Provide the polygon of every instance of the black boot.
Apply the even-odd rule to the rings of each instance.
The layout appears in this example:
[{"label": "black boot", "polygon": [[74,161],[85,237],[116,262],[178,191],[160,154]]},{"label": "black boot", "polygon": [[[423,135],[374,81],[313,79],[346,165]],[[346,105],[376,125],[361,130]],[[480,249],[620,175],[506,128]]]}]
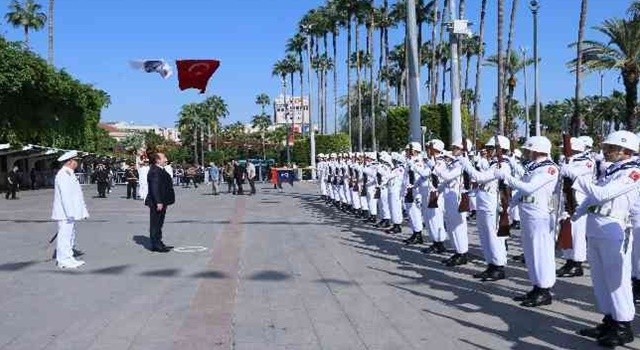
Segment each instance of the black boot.
[{"label": "black boot", "polygon": [[467,253],[460,254],[456,253],[454,255],[442,262],[447,266],[450,267],[464,265],[468,263]]},{"label": "black boot", "polygon": [[422,233],[418,231],[419,232],[414,232],[410,238],[403,240],[403,241],[406,245],[423,244],[423,242]]},{"label": "black boot", "polygon": [[396,234],[401,233],[402,230],[400,225],[399,224],[395,224],[389,229],[385,231],[389,234]]},{"label": "black boot", "polygon": [[536,307],[546,305],[550,305],[552,302],[552,297],[549,288],[539,288],[537,292],[532,294],[529,298],[523,301],[520,305],[526,307]]},{"label": "black boot", "polygon": [[617,346],[621,346],[631,342],[634,340],[634,337],[630,322],[622,322],[614,320],[606,333],[604,333],[602,337],[598,338],[598,344],[602,346],[607,347],[613,348]]},{"label": "black boot", "polygon": [[571,259],[568,259],[562,267],[557,270],[556,271],[556,276],[559,277],[563,277],[568,274],[569,274],[573,267],[574,263],[575,262]]},{"label": "black boot", "polygon": [[538,293],[538,290],[541,289],[537,286],[534,286],[533,289],[525,294],[514,297],[513,300],[518,302],[522,302],[529,299],[534,295]]},{"label": "black boot", "polygon": [[423,249],[420,251],[426,254],[433,254],[431,253],[440,254],[446,252],[446,247],[444,246],[444,242],[434,242],[431,246]]},{"label": "black boot", "polygon": [[520,262],[525,263],[525,261],[524,254],[519,254],[521,255],[517,255],[512,257],[512,261]]},{"label": "black boot", "polygon": [[370,216],[370,215],[368,210],[364,210],[362,216],[362,221],[367,222],[369,220]]},{"label": "black boot", "polygon": [[376,216],[374,215],[370,215],[369,219],[368,220],[369,223],[376,224]]},{"label": "black boot", "polygon": [[384,219],[381,227],[383,228],[387,228],[391,226],[390,221],[389,219]]},{"label": "black boot", "polygon": [[582,329],[576,332],[579,335],[595,339],[598,339],[604,336],[609,330],[611,328],[614,321],[611,315],[605,315],[601,323],[591,328]]},{"label": "black boot", "polygon": [[495,265],[491,264],[489,264],[485,270],[481,272],[477,273],[473,275],[473,278],[482,279],[484,279],[491,274],[496,267]]},{"label": "black boot", "polygon": [[504,266],[495,266],[494,264],[494,269],[491,271],[489,273],[486,277],[482,278],[482,282],[489,281],[497,281],[506,278],[506,276],[504,270]]}]

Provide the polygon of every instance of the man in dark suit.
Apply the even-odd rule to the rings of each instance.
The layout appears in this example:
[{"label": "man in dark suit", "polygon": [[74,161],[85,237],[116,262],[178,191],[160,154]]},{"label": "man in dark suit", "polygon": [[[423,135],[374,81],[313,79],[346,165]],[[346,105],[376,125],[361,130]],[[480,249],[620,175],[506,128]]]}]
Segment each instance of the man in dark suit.
[{"label": "man in dark suit", "polygon": [[151,156],[150,160],[153,164],[151,166],[147,176],[148,188],[148,194],[145,203],[150,209],[150,230],[151,250],[155,252],[160,252],[165,253],[170,251],[173,247],[165,245],[162,241],[162,227],[164,223],[167,207],[175,202],[175,195],[171,176],[163,169],[167,162],[166,156],[162,153],[156,153]]}]

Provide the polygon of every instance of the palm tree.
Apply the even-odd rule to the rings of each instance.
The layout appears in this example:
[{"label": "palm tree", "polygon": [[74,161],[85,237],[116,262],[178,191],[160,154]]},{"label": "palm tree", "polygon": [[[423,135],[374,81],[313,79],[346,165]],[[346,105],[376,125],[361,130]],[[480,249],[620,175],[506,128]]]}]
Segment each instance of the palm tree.
[{"label": "palm tree", "polygon": [[298,58],[299,72],[299,81],[300,91],[301,97],[304,97],[303,79],[304,67],[302,52],[304,51],[306,44],[306,38],[304,34],[299,32],[294,35],[293,37],[288,40],[286,48],[287,52],[295,54]]},{"label": "palm tree", "polygon": [[352,19],[356,11],[356,2],[359,0],[335,0],[337,8],[339,9],[339,13],[344,14],[340,21],[341,26],[346,26],[348,34],[347,35],[347,111],[348,131],[350,142],[350,146],[353,142],[352,137],[351,112],[352,108],[351,97],[351,68],[350,59],[352,55],[351,45],[352,47]]},{"label": "palm tree", "polygon": [[255,102],[256,104],[261,106],[263,116],[265,113],[266,115],[265,110],[266,106],[270,105],[271,103],[271,101],[269,95],[265,93],[262,93],[258,95],[257,94]]},{"label": "palm tree", "polygon": [[[212,133],[211,131],[212,127],[217,131],[220,119],[225,118],[229,113],[227,104],[220,96],[214,95],[207,98],[199,104],[201,108],[202,117],[207,137],[207,150],[211,152],[211,143]],[[262,94],[257,96],[264,101],[266,96],[266,106],[270,103],[268,95]]]},{"label": "palm tree", "polygon": [[[341,22],[341,16],[335,0],[329,0],[325,11],[327,30],[332,34],[332,49],[333,55],[332,60],[335,66],[337,62],[337,38],[339,34],[339,25]],[[338,122],[338,110],[337,112],[338,103],[337,82],[338,78],[337,73],[338,69],[334,66],[333,73],[333,82],[334,126],[334,134],[337,134]]]},{"label": "palm tree", "polygon": [[265,131],[271,124],[271,120],[270,119],[265,113],[258,115],[253,115],[251,123],[252,123],[252,127],[257,129],[261,132]]},{"label": "palm tree", "polygon": [[54,10],[55,0],[49,0],[49,4],[48,8],[49,12],[48,17],[48,63],[53,66],[54,60]]},{"label": "palm tree", "polygon": [[482,0],[481,6],[480,25],[478,41],[479,46],[478,51],[476,67],[476,72],[474,94],[474,104],[473,127],[473,135],[474,143],[477,139],[477,126],[480,119],[480,104],[481,74],[482,64],[484,57],[484,37],[486,21],[486,14],[487,4],[488,0]]},{"label": "palm tree", "polygon": [[[461,42],[461,50],[466,60],[465,65],[465,69],[463,91],[469,90],[469,80],[471,65],[471,61],[474,56],[478,56],[480,54],[481,44],[478,35],[473,36],[464,38]],[[470,113],[471,103],[473,99],[466,99],[465,101],[466,109],[468,114]]]},{"label": "palm tree", "polygon": [[582,124],[582,119],[580,113],[581,86],[582,66],[582,57],[581,53],[583,49],[584,31],[586,23],[587,7],[588,0],[582,0],[580,14],[577,46],[576,61],[576,78],[574,102],[575,106],[571,121],[571,134],[576,137],[580,134],[580,127]]},{"label": "palm tree", "polygon": [[[635,131],[637,123],[637,116],[636,111],[638,92],[638,82],[640,78],[640,21],[615,18],[606,20],[599,26],[594,28],[606,37],[607,42],[589,41],[584,41],[584,48],[581,55],[585,70],[591,71],[601,69],[619,69],[625,88],[626,111],[625,116],[625,125],[628,130]],[[570,66],[575,67],[577,63],[575,59],[570,62]]]},{"label": "palm tree", "polygon": [[13,26],[24,28],[25,44],[29,48],[29,31],[32,30],[38,31],[44,27],[47,17],[45,13],[41,12],[42,6],[32,0],[27,0],[23,3],[21,3],[17,0],[13,0],[9,6],[9,11],[5,16],[6,21]]},{"label": "palm tree", "polygon": [[192,143],[194,154],[194,163],[198,164],[198,135],[204,123],[202,117],[200,104],[195,103],[191,103],[182,106],[179,114],[179,118],[176,125],[182,134],[186,134],[192,136]]}]

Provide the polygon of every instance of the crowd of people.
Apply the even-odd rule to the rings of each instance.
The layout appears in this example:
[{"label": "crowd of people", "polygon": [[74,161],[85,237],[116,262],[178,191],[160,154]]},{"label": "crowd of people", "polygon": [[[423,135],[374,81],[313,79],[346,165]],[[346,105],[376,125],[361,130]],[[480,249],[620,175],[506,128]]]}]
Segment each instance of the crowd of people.
[{"label": "crowd of people", "polygon": [[[408,245],[425,244],[425,228],[431,243],[421,251],[426,254],[446,254],[448,240],[455,253],[442,261],[448,267],[467,264],[469,260],[469,220],[474,220],[486,269],[472,276],[485,283],[506,278],[507,246],[511,230],[519,228],[523,254],[515,258],[526,264],[531,290],[525,294],[513,296],[525,308],[552,304],[552,290],[557,278],[569,278],[584,275],[583,264],[589,262],[596,305],[605,318],[597,326],[579,331],[580,335],[593,338],[602,346],[613,347],[631,342],[634,338],[631,323],[635,314],[635,303],[640,301],[640,239],[633,240],[634,233],[640,236],[640,177],[639,136],[627,131],[616,131],[607,136],[597,153],[593,148],[593,139],[588,136],[565,138],[562,155],[553,162],[551,141],[543,136],[532,136],[518,149],[512,149],[510,140],[502,136],[491,137],[481,150],[474,151],[469,140],[454,140],[447,151],[443,140],[430,140],[423,148],[420,143],[412,142],[401,152],[332,153],[319,155],[317,164],[320,192],[326,203],[353,215],[391,235],[401,234],[405,216],[412,234],[403,241]],[[556,243],[561,248],[564,265],[556,267]]]}]

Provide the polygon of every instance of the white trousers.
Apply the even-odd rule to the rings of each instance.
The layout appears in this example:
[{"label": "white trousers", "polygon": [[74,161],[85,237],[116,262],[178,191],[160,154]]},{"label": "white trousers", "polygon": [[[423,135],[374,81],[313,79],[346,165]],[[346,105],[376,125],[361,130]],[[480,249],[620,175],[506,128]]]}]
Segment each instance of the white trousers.
[{"label": "white trousers", "polygon": [[483,251],[483,255],[487,264],[492,264],[498,266],[504,266],[507,262],[507,254],[506,250],[505,239],[497,236],[497,216],[495,212],[491,212],[478,210],[476,215],[477,217],[477,229]]},{"label": "white trousers", "polygon": [[444,226],[444,203],[443,196],[439,196],[438,201],[438,208],[428,208],[428,200],[424,200],[422,204],[422,210],[424,218],[424,221],[427,227],[428,233],[430,237],[433,242],[443,242],[447,240],[448,236]]},{"label": "white trousers", "polygon": [[470,190],[469,193],[469,201],[470,205],[469,206],[471,211],[475,211],[477,207],[476,191],[474,190]]},{"label": "white trousers", "polygon": [[424,228],[422,215],[421,208],[421,198],[419,195],[415,195],[413,203],[405,203],[405,210],[407,211],[409,219],[409,224],[413,232],[422,232]]},{"label": "white trousers", "polygon": [[320,191],[321,195],[326,196],[327,194],[327,184],[325,180],[321,178],[320,183]]},{"label": "white trousers", "polygon": [[459,205],[458,194],[454,191],[446,191],[443,196],[444,198],[445,209],[444,218],[445,226],[450,234],[453,245],[457,254],[463,254],[468,252],[468,236],[467,217],[467,213],[462,213],[458,211]]},{"label": "white trousers", "polygon": [[144,201],[146,199],[148,192],[148,184],[141,184],[143,183],[139,184],[138,196]]},{"label": "white trousers", "polygon": [[532,218],[527,215],[523,215],[521,239],[529,278],[532,284],[545,289],[553,287],[556,281],[555,262],[555,233],[550,230],[550,218]]},{"label": "white trousers", "polygon": [[360,204],[362,208],[362,210],[367,211],[369,211],[369,209],[367,197],[366,195],[364,196],[361,195],[361,191],[358,195],[359,196]]},{"label": "white trousers", "polygon": [[402,224],[403,220],[402,205],[402,201],[399,189],[393,189],[393,188],[388,191],[389,195],[389,205],[392,223],[398,225]]},{"label": "white trousers", "polygon": [[357,209],[361,209],[360,197],[357,191],[350,191],[351,199],[351,203],[354,209],[359,210]]},{"label": "white trousers", "polygon": [[587,260],[586,226],[586,222],[587,216],[585,215],[575,221],[572,221],[571,226],[572,230],[572,249],[567,249],[563,250],[563,258],[567,260],[573,260],[577,262],[583,262]]},{"label": "white trousers", "polygon": [[374,198],[375,197],[375,193],[376,191],[375,186],[367,186],[366,189],[366,197],[368,204],[368,208],[371,215],[376,216],[377,216],[378,210],[377,212],[378,204],[377,206],[378,199]]},{"label": "white trousers", "polygon": [[591,278],[598,309],[603,314],[612,316],[614,320],[622,322],[628,322],[633,320],[635,313],[631,282],[631,241],[626,248],[624,241],[593,238],[591,236],[587,242],[589,263],[591,267]]},{"label": "white trousers", "polygon": [[58,230],[56,246],[56,259],[59,264],[67,264],[71,263],[75,261],[72,249],[75,244],[75,220],[64,220],[62,221],[58,221]]},{"label": "white trousers", "polygon": [[380,208],[379,217],[382,219],[387,219],[385,220],[391,219],[390,209],[389,204],[389,198],[388,189],[385,187],[381,187],[380,191],[379,208]]},{"label": "white trousers", "polygon": [[344,204],[349,204],[347,195],[347,191],[349,191],[348,186],[346,183],[340,183],[339,186],[339,191],[340,201]]}]

